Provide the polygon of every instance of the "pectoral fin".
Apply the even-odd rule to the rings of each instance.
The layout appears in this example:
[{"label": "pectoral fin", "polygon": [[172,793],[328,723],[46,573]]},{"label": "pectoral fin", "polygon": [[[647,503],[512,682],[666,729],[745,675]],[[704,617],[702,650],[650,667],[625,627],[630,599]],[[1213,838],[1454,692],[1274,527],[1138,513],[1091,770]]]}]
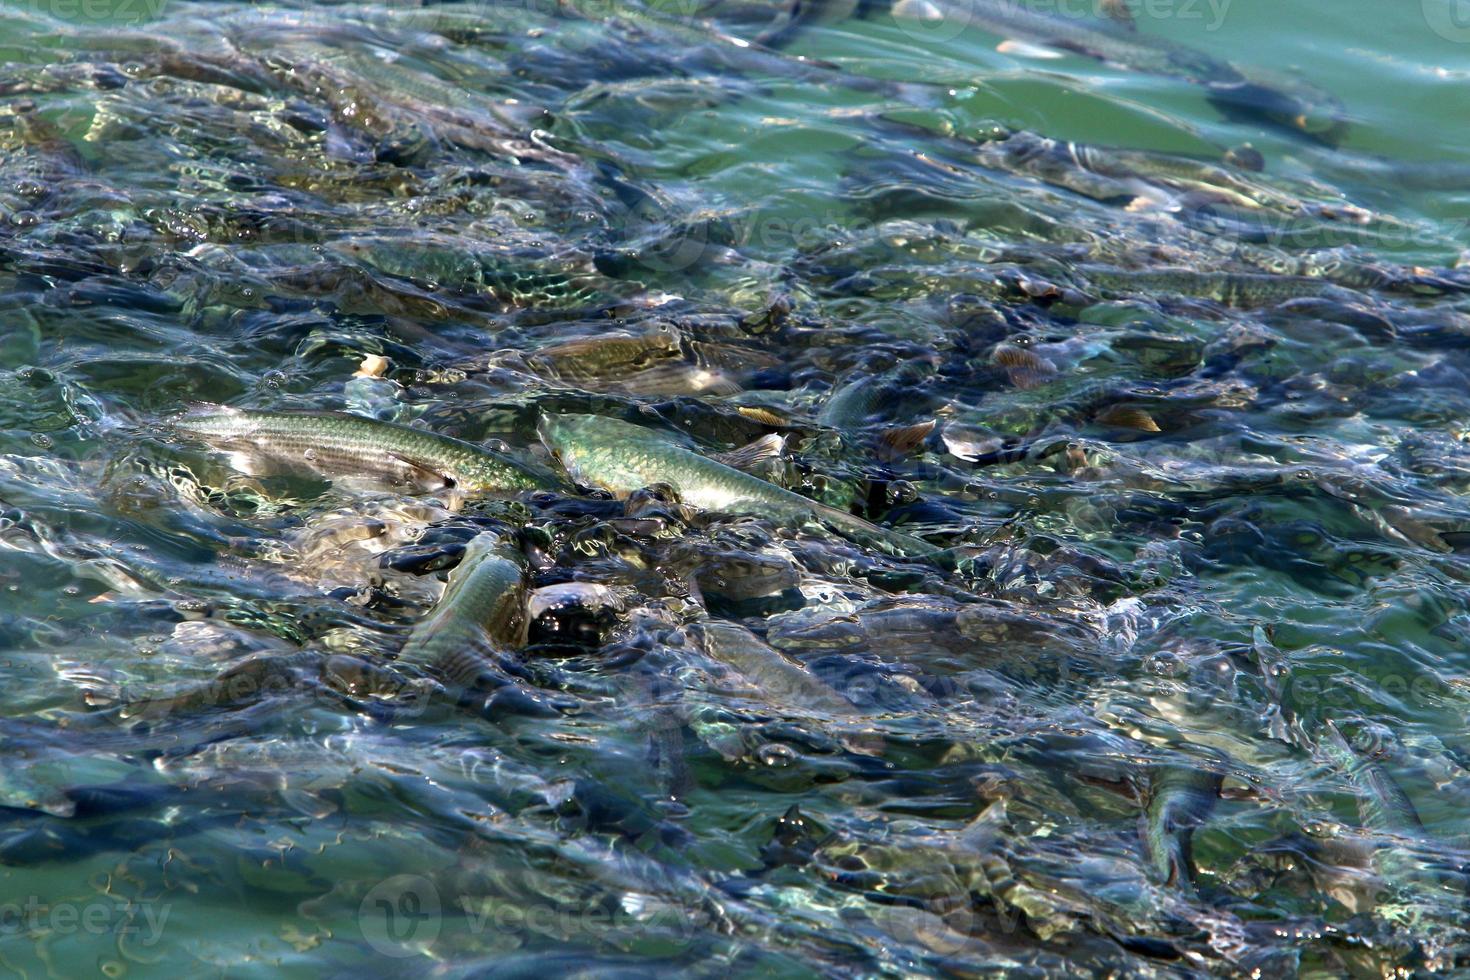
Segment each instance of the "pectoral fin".
[{"label": "pectoral fin", "polygon": [[937,419],[930,419],[926,421],[911,425],[886,428],[877,437],[879,458],[892,459],[901,459],[910,455],[921,446],[937,425]]},{"label": "pectoral fin", "polygon": [[1102,14],[1119,25],[1134,31],[1138,30],[1132,7],[1129,0],[1100,0],[1099,9]]},{"label": "pectoral fin", "polygon": [[404,482],[422,491],[435,491],[453,487],[456,481],[448,475],[425,466],[398,453],[389,451],[387,455],[402,465],[403,470],[398,477]]},{"label": "pectoral fin", "polygon": [[996,46],[997,52],[1019,57],[1043,60],[1054,60],[1064,58],[1066,53],[1055,48],[1009,38]]},{"label": "pectoral fin", "polygon": [[747,470],[772,459],[779,458],[784,450],[785,441],[783,436],[773,433],[761,437],[743,446],[725,453],[711,454],[711,458],[734,469]]},{"label": "pectoral fin", "polygon": [[943,14],[939,7],[930,0],[898,0],[891,8],[892,13],[895,18],[933,22],[943,20]]}]

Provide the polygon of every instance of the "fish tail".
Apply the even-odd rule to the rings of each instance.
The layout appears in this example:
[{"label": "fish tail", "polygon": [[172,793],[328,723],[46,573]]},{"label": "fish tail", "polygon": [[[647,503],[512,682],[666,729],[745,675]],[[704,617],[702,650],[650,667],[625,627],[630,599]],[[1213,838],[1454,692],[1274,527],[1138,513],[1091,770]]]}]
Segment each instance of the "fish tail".
[{"label": "fish tail", "polygon": [[819,516],[857,539],[889,548],[906,557],[921,557],[936,554],[940,549],[916,537],[876,525],[864,519],[834,508],[823,506],[818,511]]}]

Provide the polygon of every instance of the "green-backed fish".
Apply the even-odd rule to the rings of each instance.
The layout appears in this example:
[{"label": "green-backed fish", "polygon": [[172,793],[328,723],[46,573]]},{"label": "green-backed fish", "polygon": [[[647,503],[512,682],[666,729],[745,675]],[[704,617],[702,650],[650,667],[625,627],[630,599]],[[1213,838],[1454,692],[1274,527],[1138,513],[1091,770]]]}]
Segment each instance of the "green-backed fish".
[{"label": "green-backed fish", "polygon": [[1214,272],[1172,267],[1136,270],[1083,265],[1077,269],[1096,288],[1108,294],[1142,293],[1194,297],[1211,300],[1233,307],[1262,307],[1307,297],[1354,297],[1344,288],[1314,277],[1240,272]]},{"label": "green-backed fish", "polygon": [[1195,871],[1192,854],[1192,839],[1194,831],[1207,820],[1218,799],[1222,780],[1221,775],[1204,766],[1167,765],[1155,770],[1151,776],[1146,810],[1140,819],[1140,836],[1147,859],[1149,872],[1160,882],[1183,889],[1192,889]]},{"label": "green-backed fish", "polygon": [[1207,52],[1139,31],[1115,20],[1032,9],[1017,0],[897,0],[892,9],[895,17],[916,17],[927,20],[940,19],[974,27],[1007,39],[1079,54],[1131,70],[1180,79],[1202,87],[1210,101],[1228,115],[1267,121],[1332,146],[1341,141],[1346,125],[1335,98],[1294,79],[1241,68]]},{"label": "green-backed fish", "polygon": [[794,39],[803,26],[849,16],[866,17],[885,10],[898,20],[940,21],[963,28],[972,27],[1004,39],[1003,49],[1052,57],[1056,50],[1082,55],[1130,70],[1179,79],[1203,88],[1209,100],[1229,116],[1268,121],[1287,130],[1335,147],[1347,128],[1342,109],[1336,98],[1292,77],[1237,66],[1210,53],[1138,30],[1130,18],[1078,16],[1052,5],[1029,5],[1023,0],[801,0],[785,0],[774,22],[760,36],[761,43],[782,47]]},{"label": "green-backed fish", "polygon": [[659,482],[674,486],[686,503],[705,510],[762,515],[781,522],[821,521],[861,541],[878,543],[906,555],[927,555],[938,551],[934,546],[801,496],[679,446],[652,430],[598,415],[543,415],[537,428],[545,445],[556,455],[575,481],[623,495]]},{"label": "green-backed fish", "polygon": [[1324,757],[1344,772],[1358,792],[1357,805],[1364,825],[1373,830],[1409,835],[1422,834],[1424,826],[1413,804],[1386,768],[1370,756],[1363,755],[1344,737],[1334,720],[1324,719],[1323,724],[1325,735],[1319,743]]},{"label": "green-backed fish", "polygon": [[201,404],[175,420],[174,429],[229,454],[232,467],[250,475],[264,475],[281,470],[305,471],[337,479],[365,478],[427,490],[455,489],[468,493],[515,492],[556,486],[555,476],[499,452],[425,430],[342,412],[318,411],[260,411]]},{"label": "green-backed fish", "polygon": [[461,697],[467,691],[501,688],[514,683],[496,657],[524,645],[527,626],[527,579],[522,557],[501,534],[486,531],[469,542],[437,605],[413,630],[398,656],[396,663],[423,672],[439,680],[454,697]]}]

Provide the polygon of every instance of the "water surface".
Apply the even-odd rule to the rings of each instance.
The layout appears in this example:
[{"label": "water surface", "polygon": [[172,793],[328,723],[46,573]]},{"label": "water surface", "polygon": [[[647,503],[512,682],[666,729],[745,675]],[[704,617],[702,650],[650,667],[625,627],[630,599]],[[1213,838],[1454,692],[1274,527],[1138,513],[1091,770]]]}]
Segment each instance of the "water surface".
[{"label": "water surface", "polygon": [[[1225,114],[1196,81],[1000,37],[953,6],[945,19],[827,16],[768,49],[750,43],[779,13],[767,3],[287,5],[50,1],[0,11],[0,676],[3,680],[0,967],[19,976],[626,974],[1096,976],[1449,974],[1466,968],[1467,550],[1470,546],[1465,218],[1470,217],[1470,30],[1455,3],[1138,3],[1135,26],[1312,98],[1341,124],[1328,140],[1259,113]],[[668,487],[621,500],[582,486],[486,500],[293,473],[258,475],[172,431],[169,420],[198,401],[264,409],[346,410],[495,446],[539,466],[538,415],[590,412],[650,426],[706,455],[781,434],[782,455],[750,464],[765,479],[943,548],[936,558],[902,558],[828,527],[686,508]],[[389,667],[473,536],[488,529],[516,542],[528,567],[541,612],[516,660],[550,716],[492,716],[345,692],[319,666],[333,656]],[[262,681],[239,669],[264,660],[299,665]]]}]

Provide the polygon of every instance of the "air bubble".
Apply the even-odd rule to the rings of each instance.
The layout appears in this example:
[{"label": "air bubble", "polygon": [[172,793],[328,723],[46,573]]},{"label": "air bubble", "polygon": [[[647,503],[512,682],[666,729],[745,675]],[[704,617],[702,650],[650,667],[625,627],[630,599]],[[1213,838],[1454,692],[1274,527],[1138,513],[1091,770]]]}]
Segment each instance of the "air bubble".
[{"label": "air bubble", "polygon": [[775,768],[784,768],[793,765],[799,758],[795,750],[786,745],[779,743],[771,743],[761,747],[758,751],[757,757],[761,764]]}]

